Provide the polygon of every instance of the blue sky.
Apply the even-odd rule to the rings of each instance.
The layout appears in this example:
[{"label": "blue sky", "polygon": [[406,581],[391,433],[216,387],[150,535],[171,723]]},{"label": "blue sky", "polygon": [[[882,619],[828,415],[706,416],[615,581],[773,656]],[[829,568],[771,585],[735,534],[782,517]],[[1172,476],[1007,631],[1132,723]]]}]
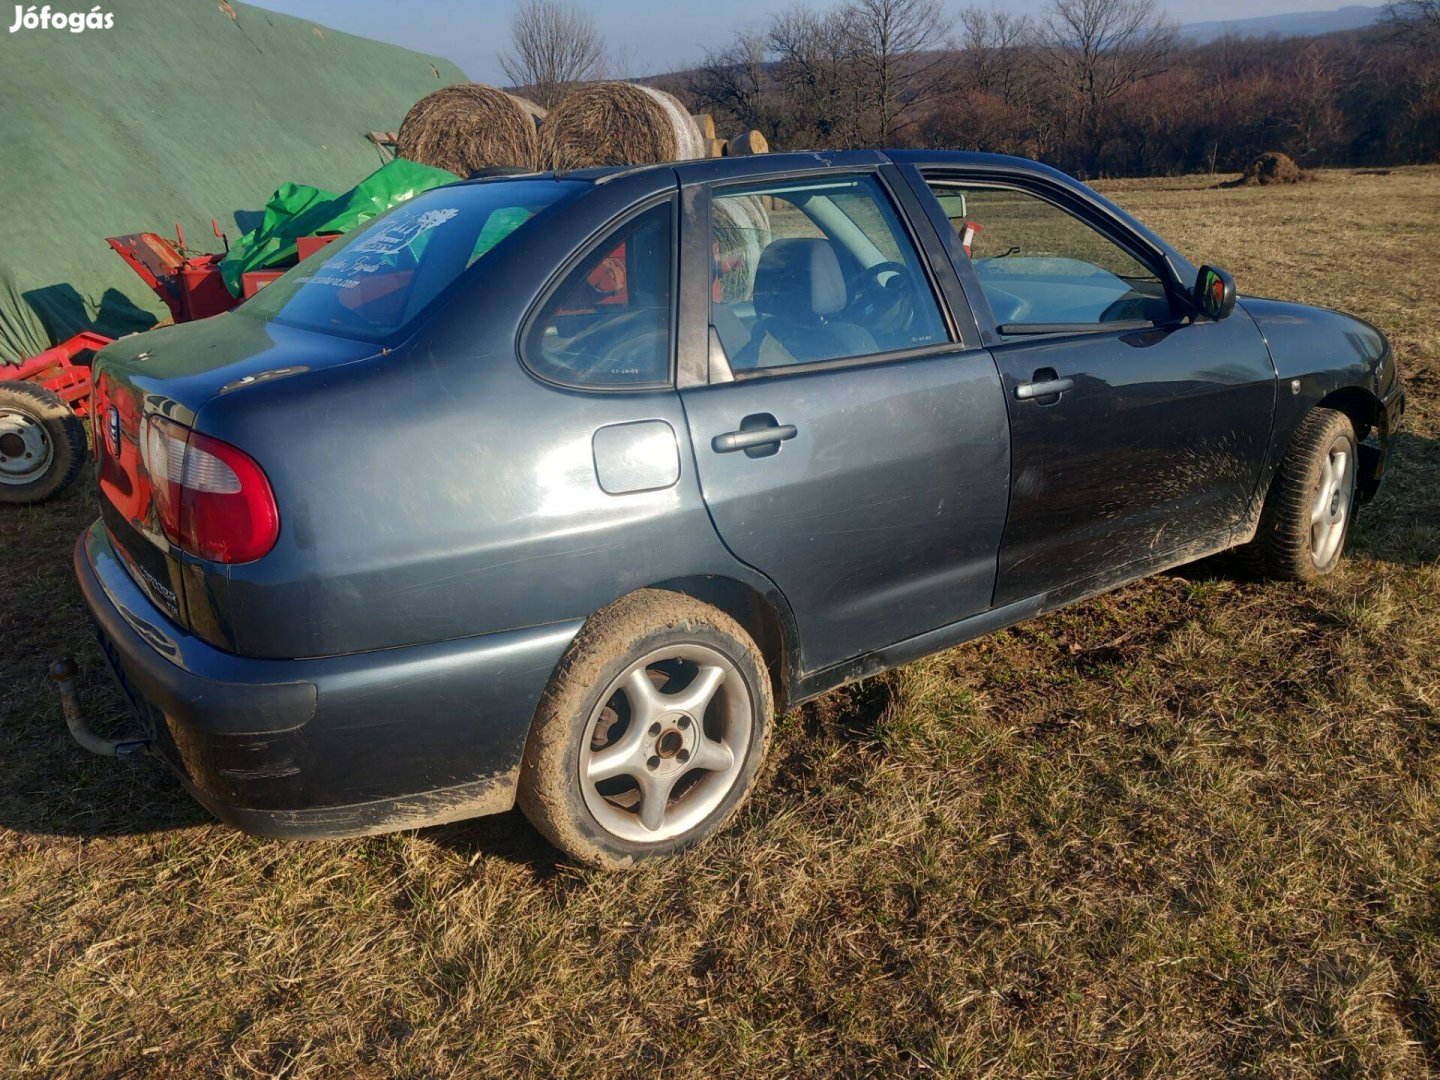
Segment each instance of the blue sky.
[{"label": "blue sky", "polygon": [[[506,43],[513,0],[258,0],[259,6],[309,19],[330,27],[405,46],[453,60],[474,80],[504,82],[496,57]],[[705,48],[725,43],[736,30],[763,25],[771,12],[790,5],[788,0],[727,0],[723,3],[697,3],[693,0],[583,0],[578,4],[592,13],[611,47],[622,57],[624,70],[608,74],[638,76],[682,67],[699,58]],[[1330,8],[1323,0],[1207,0],[1203,5],[1162,0],[1180,22],[1215,21]],[[1003,6],[1015,12],[1040,12],[1045,0],[1012,0]],[[950,11],[978,0],[943,0]],[[818,0],[810,6],[826,8],[825,0]]]}]

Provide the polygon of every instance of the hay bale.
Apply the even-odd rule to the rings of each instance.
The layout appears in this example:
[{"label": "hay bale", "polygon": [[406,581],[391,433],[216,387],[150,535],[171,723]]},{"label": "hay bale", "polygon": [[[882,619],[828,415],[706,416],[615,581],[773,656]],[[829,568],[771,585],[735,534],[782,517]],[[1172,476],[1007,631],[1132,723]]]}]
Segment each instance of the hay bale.
[{"label": "hay bale", "polygon": [[739,156],[768,153],[769,149],[768,141],[762,133],[757,130],[751,129],[729,140],[728,151],[729,156]]},{"label": "hay bale", "polygon": [[754,279],[761,252],[772,240],[772,227],[769,213],[761,196],[726,196],[712,201],[711,231],[720,261],[716,268],[724,271],[725,293],[717,298],[730,302],[749,299],[753,294]]},{"label": "hay bale", "polygon": [[718,158],[726,155],[727,149],[727,145],[725,140],[711,138],[706,141],[706,151],[705,156],[708,158]]},{"label": "hay bale", "polygon": [[1244,171],[1242,178],[1244,184],[1253,184],[1296,183],[1306,179],[1306,175],[1293,159],[1281,152],[1271,152],[1262,153]]},{"label": "hay bale", "polygon": [[398,133],[397,150],[401,157],[466,176],[476,170],[498,167],[537,168],[540,143],[533,115],[520,100],[484,84],[471,83],[447,86],[422,98],[408,112]]},{"label": "hay bale", "polygon": [[619,82],[602,82],[575,90],[550,111],[540,131],[540,153],[543,166],[553,169],[638,164],[703,158],[706,147],[693,121],[677,99],[654,88]]},{"label": "hay bale", "polygon": [[704,140],[713,140],[717,138],[716,126],[712,114],[692,114],[691,118]]}]

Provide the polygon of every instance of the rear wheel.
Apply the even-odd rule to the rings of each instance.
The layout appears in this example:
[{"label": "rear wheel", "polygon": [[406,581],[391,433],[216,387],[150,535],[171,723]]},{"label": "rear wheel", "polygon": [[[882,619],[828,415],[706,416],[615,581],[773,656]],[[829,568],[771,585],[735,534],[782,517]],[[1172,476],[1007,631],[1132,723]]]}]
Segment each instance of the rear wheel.
[{"label": "rear wheel", "polygon": [[570,648],[540,706],[527,745],[518,794],[519,804],[537,829],[569,856],[592,865],[619,869],[640,860],[677,853],[719,830],[747,798],[767,748],[774,707],[763,657],[745,631],[724,613],[680,594],[645,589],[625,598],[591,618]]},{"label": "rear wheel", "polygon": [[87,458],[87,444],[84,424],[58,395],[43,387],[29,382],[0,382],[0,503],[19,504],[40,502],[59,493],[77,478]]},{"label": "rear wheel", "polygon": [[1270,487],[1255,539],[1240,550],[1248,563],[1258,574],[1276,579],[1309,580],[1330,572],[1340,563],[1354,510],[1358,459],[1358,442],[1353,424],[1345,414],[1326,408],[1315,408],[1300,423]]}]

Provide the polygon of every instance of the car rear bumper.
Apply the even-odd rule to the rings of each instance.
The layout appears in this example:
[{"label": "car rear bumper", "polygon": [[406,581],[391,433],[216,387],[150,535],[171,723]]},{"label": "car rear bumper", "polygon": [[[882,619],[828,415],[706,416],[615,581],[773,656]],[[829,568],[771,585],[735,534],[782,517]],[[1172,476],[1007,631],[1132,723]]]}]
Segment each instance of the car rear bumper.
[{"label": "car rear bumper", "polygon": [[504,811],[512,806],[521,758],[533,711],[556,665],[581,625],[578,621],[386,651],[302,660],[266,660],[233,656],[181,631],[155,608],[131,579],[99,521],[81,535],[75,554],[76,573],[106,659],[157,751],[195,798],[225,822],[258,835],[298,838],[367,835]]}]

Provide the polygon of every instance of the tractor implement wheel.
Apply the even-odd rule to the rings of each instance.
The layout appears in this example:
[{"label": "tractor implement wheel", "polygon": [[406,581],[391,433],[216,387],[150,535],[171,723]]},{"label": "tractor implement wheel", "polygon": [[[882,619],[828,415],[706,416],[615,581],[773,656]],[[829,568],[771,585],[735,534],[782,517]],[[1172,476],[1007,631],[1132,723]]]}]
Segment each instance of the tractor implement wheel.
[{"label": "tractor implement wheel", "polygon": [[87,441],[84,423],[58,395],[43,387],[29,382],[0,383],[0,504],[20,504],[37,503],[56,495],[76,480],[87,459]]}]

